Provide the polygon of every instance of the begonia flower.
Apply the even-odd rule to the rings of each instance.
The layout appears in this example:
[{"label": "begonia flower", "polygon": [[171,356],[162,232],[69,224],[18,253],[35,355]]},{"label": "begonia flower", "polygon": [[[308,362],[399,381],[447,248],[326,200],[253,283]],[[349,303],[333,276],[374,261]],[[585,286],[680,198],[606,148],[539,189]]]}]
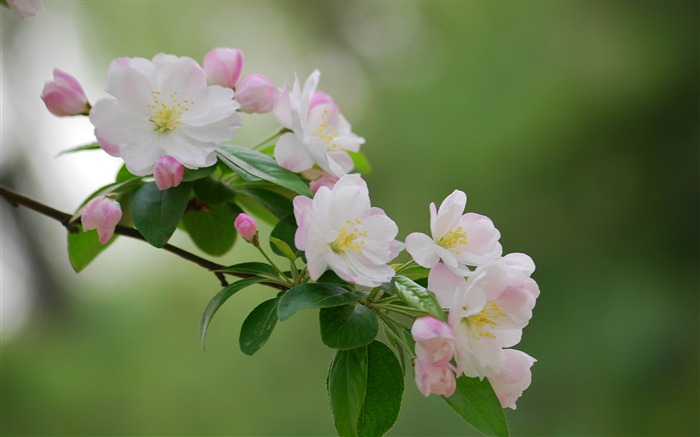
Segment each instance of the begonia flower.
[{"label": "begonia flower", "polygon": [[203,61],[203,67],[210,83],[228,88],[235,89],[243,67],[243,54],[241,50],[232,48],[216,48],[208,52]]},{"label": "begonia flower", "polygon": [[90,108],[87,98],[79,82],[72,76],[58,69],[53,69],[54,80],[46,83],[43,90],[41,97],[49,111],[56,116],[65,116],[88,115]]},{"label": "begonia flower", "polygon": [[254,218],[244,213],[240,213],[235,220],[234,223],[235,228],[240,235],[247,241],[250,243],[257,244],[258,232],[258,227],[257,223]]},{"label": "begonia flower", "polygon": [[255,73],[246,76],[240,80],[236,87],[236,100],[241,104],[240,111],[248,113],[256,113],[263,114],[272,111],[274,104],[277,92],[276,86],[266,75]]},{"label": "begonia flower", "polygon": [[284,134],[278,139],[275,149],[274,156],[280,166],[297,173],[310,169],[316,165],[325,172],[338,177],[345,175],[353,169],[354,165],[348,151],[357,152],[365,140],[351,131],[351,126],[330,97],[324,93],[316,91],[320,75],[319,71],[314,71],[305,82],[302,90],[297,77],[290,92],[285,85],[280,91],[275,102],[274,112],[280,123],[286,128],[292,131]]},{"label": "begonia flower", "polygon": [[454,334],[453,329],[450,325],[431,316],[426,316],[415,319],[411,329],[412,336],[416,343],[415,347],[415,351],[418,358],[433,365],[443,365],[449,362],[453,358],[454,348]]},{"label": "begonia flower", "polygon": [[97,229],[100,244],[106,244],[112,237],[116,227],[122,216],[122,212],[120,204],[115,200],[107,196],[98,196],[89,201],[84,207],[81,216],[81,223],[85,231]]},{"label": "begonia flower", "polygon": [[43,1],[39,0],[6,0],[7,4],[12,12],[24,19],[32,17],[44,11],[44,5]]},{"label": "begonia flower", "polygon": [[454,368],[451,364],[438,365],[434,365],[429,362],[418,359],[415,362],[415,382],[421,393],[426,397],[433,394],[449,397],[453,394],[456,388],[456,382]]},{"label": "begonia flower", "polygon": [[398,232],[398,226],[379,208],[371,207],[369,195],[366,183],[359,175],[347,175],[340,178],[333,188],[321,187],[312,199],[304,196],[296,196],[293,201],[295,218],[298,226],[295,236],[295,245],[306,253],[308,273],[312,279],[316,280],[329,268],[345,281],[371,287],[389,282],[394,275],[394,270],[386,264],[397,256],[403,246],[395,238]]},{"label": "begonia flower", "polygon": [[179,186],[182,180],[184,173],[184,166],[177,161],[173,156],[162,156],[157,158],[154,170],[154,177],[156,185],[160,190],[165,190],[170,188]]},{"label": "begonia flower", "polygon": [[490,383],[499,400],[502,407],[507,408],[516,409],[516,401],[530,385],[531,381],[531,368],[536,360],[525,353],[518,350],[510,349],[505,349],[505,363],[502,369],[497,373],[488,377]]},{"label": "begonia flower", "polygon": [[152,173],[159,156],[170,155],[187,168],[194,169],[213,165],[216,161],[216,144],[232,139],[241,124],[241,116],[235,112],[240,105],[234,99],[234,90],[214,85],[208,87],[204,70],[193,59],[158,53],[151,61],[141,58],[117,58],[109,66],[107,90],[114,98],[100,99],[90,111],[90,120],[95,127],[96,136],[106,143],[116,146],[129,171],[135,175],[142,176]]},{"label": "begonia flower", "polygon": [[432,238],[425,234],[415,232],[406,237],[406,248],[418,264],[424,267],[431,268],[435,266],[441,261],[452,271],[457,275],[464,276],[468,275],[470,271],[467,266],[477,266],[501,256],[502,248],[499,242],[500,234],[490,219],[482,215],[471,213],[463,214],[467,201],[466,193],[456,190],[447,197],[437,210],[434,203],[430,203],[430,225]]}]

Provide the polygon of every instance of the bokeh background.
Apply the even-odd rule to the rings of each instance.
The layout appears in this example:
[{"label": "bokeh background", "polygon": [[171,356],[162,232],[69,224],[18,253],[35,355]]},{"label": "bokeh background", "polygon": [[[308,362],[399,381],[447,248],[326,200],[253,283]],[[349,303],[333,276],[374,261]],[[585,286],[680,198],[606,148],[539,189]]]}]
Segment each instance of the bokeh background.
[{"label": "bokeh background", "polygon": [[[699,373],[699,84],[700,8],[695,1],[361,2],[246,2],[106,1],[46,1],[46,13],[25,22],[2,9],[2,183],[65,211],[73,211],[92,190],[113,180],[120,161],[98,152],[55,157],[60,150],[93,141],[87,119],[58,119],[47,112],[38,96],[55,66],[79,78],[93,102],[107,95],[103,90],[109,60],[119,56],[151,57],[160,51],[200,59],[213,47],[239,47],[246,53],[245,73],[264,72],[280,85],[321,69],[321,89],[333,95],[357,132],[368,140],[364,148],[374,170],[367,178],[373,202],[398,223],[402,238],[412,231],[428,231],[428,206],[458,188],[469,194],[468,210],[490,216],[501,231],[505,252],[526,252],[534,258],[542,294],[519,348],[537,358],[531,387],[507,415],[513,435],[699,435]],[[65,252],[65,231],[57,222],[2,202],[2,322],[0,434],[14,435],[333,435],[324,381],[332,351],[321,345],[315,312],[308,311],[278,325],[269,342],[252,358],[238,351],[238,332],[247,313],[274,292],[252,287],[225,304],[210,327],[207,353],[200,348],[197,329],[201,311],[219,287],[214,277],[195,266],[142,243],[121,238],[80,275],[71,271]],[[475,433],[438,398],[422,398],[408,376],[401,414],[391,436],[469,435]],[[237,141],[248,146],[276,127],[272,116],[247,117]],[[242,244],[216,262],[228,264],[259,258]],[[195,251],[187,236],[177,233],[172,242]]]}]

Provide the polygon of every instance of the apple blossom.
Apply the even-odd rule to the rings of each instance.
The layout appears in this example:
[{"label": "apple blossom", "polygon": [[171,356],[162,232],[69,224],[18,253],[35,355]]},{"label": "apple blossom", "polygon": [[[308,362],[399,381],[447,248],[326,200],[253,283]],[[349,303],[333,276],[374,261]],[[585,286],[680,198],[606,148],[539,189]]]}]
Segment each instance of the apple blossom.
[{"label": "apple blossom", "polygon": [[111,238],[117,225],[122,217],[122,212],[120,204],[115,200],[108,196],[100,196],[92,199],[85,205],[81,214],[81,220],[83,228],[85,231],[96,229],[99,237],[99,243],[106,244]]},{"label": "apple blossom", "polygon": [[398,226],[379,208],[371,207],[367,185],[359,175],[347,175],[340,178],[333,188],[321,187],[312,199],[304,196],[296,196],[293,201],[295,218],[298,226],[295,236],[295,245],[306,253],[308,274],[316,281],[328,267],[345,281],[371,287],[389,282],[394,275],[394,270],[386,264],[398,255],[403,246],[395,238],[398,232]]},{"label": "apple blossom", "polygon": [[456,384],[454,368],[451,364],[447,363],[443,365],[434,365],[428,362],[418,359],[415,362],[415,381],[421,393],[426,397],[433,394],[449,397],[453,394],[456,388]]},{"label": "apple blossom", "polygon": [[13,12],[22,18],[25,19],[32,17],[44,11],[44,3],[40,0],[6,0],[7,4],[12,12]]},{"label": "apple blossom", "polygon": [[411,332],[416,344],[415,348],[416,354],[420,360],[427,362],[433,365],[443,365],[449,362],[453,358],[454,348],[454,332],[450,325],[431,316],[424,316],[416,319],[412,325]]},{"label": "apple blossom", "polygon": [[339,179],[337,176],[334,176],[324,173],[321,176],[311,182],[309,186],[313,194],[317,192],[320,187],[324,186],[330,189],[335,185]]},{"label": "apple blossom", "polygon": [[430,203],[430,223],[432,238],[422,233],[412,233],[406,237],[406,249],[413,257],[416,262],[423,267],[432,268],[441,260],[451,271],[461,276],[466,276],[470,271],[467,266],[477,266],[501,256],[502,248],[499,242],[500,234],[490,219],[482,215],[472,213],[462,214],[466,206],[467,198],[464,192],[456,190],[445,199],[437,210],[434,203]]},{"label": "apple blossom", "polygon": [[319,71],[314,71],[305,82],[302,90],[297,77],[290,92],[285,85],[277,95],[274,112],[280,123],[286,128],[292,131],[284,134],[279,138],[275,148],[274,157],[279,165],[294,172],[300,172],[310,169],[316,164],[325,172],[338,177],[349,173],[354,165],[347,151],[357,152],[365,140],[352,132],[351,127],[328,94],[316,91],[320,75]]},{"label": "apple blossom", "polygon": [[239,49],[227,48],[216,48],[208,52],[203,61],[203,67],[210,83],[228,88],[235,89],[243,67],[243,53]]},{"label": "apple blossom", "polygon": [[236,88],[236,99],[241,105],[240,110],[247,113],[257,113],[262,114],[270,112],[273,108],[277,91],[276,86],[266,75],[255,73],[246,76],[240,80]]},{"label": "apple blossom", "polygon": [[159,156],[170,155],[187,168],[194,169],[213,165],[216,161],[215,147],[217,143],[231,140],[241,125],[240,116],[235,112],[239,105],[233,98],[233,90],[214,85],[208,87],[204,71],[193,59],[158,53],[151,61],[141,58],[117,58],[109,66],[107,91],[116,99],[107,98],[99,100],[90,112],[90,120],[95,127],[96,135],[103,142],[117,147],[130,172],[139,176],[149,175],[153,170]]},{"label": "apple blossom", "polygon": [[58,69],[53,69],[54,80],[45,84],[41,97],[49,111],[56,116],[65,116],[88,115],[90,108],[87,97],[78,81],[72,76]]},{"label": "apple blossom", "polygon": [[184,173],[184,166],[177,161],[173,156],[162,156],[157,158],[154,170],[155,183],[160,190],[165,190],[170,188],[179,186],[182,180]]},{"label": "apple blossom", "polygon": [[518,350],[510,349],[505,349],[505,363],[502,369],[497,373],[488,377],[490,383],[499,400],[502,407],[507,408],[516,409],[516,401],[529,386],[531,382],[531,366],[537,361],[525,353]]},{"label": "apple blossom", "polygon": [[244,213],[240,213],[235,220],[234,223],[235,228],[240,235],[247,241],[256,245],[257,245],[258,233],[258,227],[257,223],[254,218]]}]

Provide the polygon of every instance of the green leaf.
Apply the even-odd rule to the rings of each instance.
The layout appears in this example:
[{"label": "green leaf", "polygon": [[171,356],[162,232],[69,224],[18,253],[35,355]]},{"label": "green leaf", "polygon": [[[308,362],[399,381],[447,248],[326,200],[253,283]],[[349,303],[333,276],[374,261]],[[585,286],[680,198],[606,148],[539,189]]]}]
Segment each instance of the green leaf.
[{"label": "green leaf", "polygon": [[126,165],[122,165],[116,176],[115,181],[119,183],[119,182],[123,182],[128,181],[134,179],[140,178],[140,177],[133,174],[127,169]]},{"label": "green leaf", "polygon": [[227,205],[219,205],[206,210],[188,210],[184,215],[182,220],[185,229],[199,249],[210,255],[219,256],[225,254],[233,245],[236,239],[237,233],[233,224],[237,214]]},{"label": "green leaf", "polygon": [[296,286],[285,293],[281,298],[278,309],[278,318],[283,321],[288,319],[297,312],[304,309],[323,308],[333,307],[355,302],[364,297],[363,293],[351,291],[338,285],[321,283],[307,283]]},{"label": "green leaf", "polygon": [[445,315],[433,293],[404,276],[396,276],[393,280],[394,288],[398,297],[405,303],[411,307],[425,312],[440,320],[445,320]]},{"label": "green leaf", "polygon": [[159,190],[154,182],[150,182],[143,185],[136,190],[131,198],[130,203],[134,224],[148,242],[155,247],[163,247],[175,231],[189,200],[191,185],[187,183],[182,183],[177,187],[171,188],[163,191]]},{"label": "green leaf", "polygon": [[276,297],[262,303],[253,310],[244,321],[240,333],[239,342],[242,352],[248,355],[252,355],[260,349],[266,342],[269,338],[277,322],[277,307],[280,298]]},{"label": "green leaf", "polygon": [[277,238],[270,236],[269,238],[271,245],[274,245],[282,255],[292,261],[296,260],[297,257],[295,253],[289,246],[287,243]]},{"label": "green leaf", "polygon": [[[404,276],[414,281],[425,278],[428,278],[430,271],[430,269],[423,267],[419,265],[413,265],[397,272],[402,276]],[[394,268],[400,267],[400,265],[396,265]]]},{"label": "green leaf", "polygon": [[264,278],[257,277],[240,280],[221,289],[210,301],[205,309],[200,321],[200,338],[203,348],[205,348],[205,338],[208,327],[213,317],[220,307],[233,295],[239,291],[247,287],[262,281]]},{"label": "green leaf", "polygon": [[211,206],[220,205],[233,199],[236,195],[235,191],[225,184],[211,177],[204,177],[193,182],[193,189],[196,196],[201,202]]},{"label": "green leaf", "polygon": [[187,182],[194,181],[199,179],[204,178],[212,174],[216,170],[217,166],[216,164],[208,167],[204,167],[196,169],[189,169],[185,168],[183,175],[182,181]]},{"label": "green leaf", "polygon": [[[101,195],[104,195],[112,193],[118,193],[123,196],[124,194],[141,185],[142,181],[140,177],[129,179],[122,181],[109,184],[100,188],[95,191],[85,199],[70,220],[71,223],[76,222],[81,216],[83,207],[92,199]],[[126,205],[122,205],[123,209]]]},{"label": "green leaf", "polygon": [[344,437],[348,436],[353,437],[358,436],[357,423],[361,413],[366,391],[367,381],[367,347],[363,346],[355,349],[337,351],[332,361],[329,371],[327,382],[327,388],[335,426],[339,436]]},{"label": "green leaf", "polygon": [[367,175],[371,173],[371,167],[365,155],[361,152],[347,152],[351,158],[353,162],[355,170],[363,174]]},{"label": "green leaf", "polygon": [[68,232],[67,243],[69,258],[71,265],[76,272],[80,272],[85,268],[108,246],[116,239],[116,235],[112,238],[104,245],[99,243],[99,237],[96,230],[84,231],[80,225],[78,232]]},{"label": "green leaf", "polygon": [[279,166],[273,159],[257,151],[236,146],[222,144],[217,147],[217,154],[224,162],[235,171],[242,171],[256,177],[289,189],[296,193],[311,197],[312,194],[307,184],[296,174]]},{"label": "green leaf", "polygon": [[[275,226],[271,232],[270,236],[286,243],[294,252],[295,256],[305,258],[300,250],[297,249],[294,241],[297,228],[296,220],[293,214],[291,214],[281,219]],[[286,256],[276,245],[271,242],[270,246],[273,252],[281,256]]]},{"label": "green leaf", "polygon": [[56,155],[56,157],[77,152],[95,150],[100,150],[101,148],[98,143],[92,143],[90,144],[78,146],[63,150]]},{"label": "green leaf", "polygon": [[398,417],[401,405],[404,386],[404,379],[402,369],[395,354],[384,344],[375,340],[367,346],[367,381],[364,400],[357,426],[359,436],[364,437],[382,436],[392,428]]},{"label": "green leaf", "polygon": [[247,262],[230,266],[217,271],[225,273],[227,272],[234,273],[240,273],[266,277],[279,278],[279,276],[276,269],[268,264],[257,262]]},{"label": "green leaf", "polygon": [[254,199],[262,206],[276,217],[280,219],[293,213],[293,208],[291,200],[275,192],[260,188],[250,187],[237,190],[243,194]]},{"label": "green leaf", "polygon": [[463,376],[457,379],[455,394],[448,398],[443,397],[448,404],[467,422],[476,429],[487,436],[507,437],[509,434],[508,427],[503,410],[497,397],[486,378],[482,380]]},{"label": "green leaf", "polygon": [[351,349],[371,343],[375,339],[378,332],[379,324],[377,317],[372,311],[363,305],[359,304],[344,305],[334,307],[322,308],[319,314],[321,336],[324,343],[331,348],[340,349]]}]

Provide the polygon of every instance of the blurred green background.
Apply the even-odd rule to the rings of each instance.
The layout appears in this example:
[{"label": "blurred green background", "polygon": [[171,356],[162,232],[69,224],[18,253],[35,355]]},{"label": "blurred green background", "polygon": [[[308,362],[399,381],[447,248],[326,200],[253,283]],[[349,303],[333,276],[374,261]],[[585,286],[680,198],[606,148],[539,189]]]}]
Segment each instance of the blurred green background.
[{"label": "blurred green background", "polygon": [[[264,72],[280,85],[318,68],[323,72],[320,88],[333,96],[358,133],[367,139],[364,149],[374,170],[367,178],[373,204],[381,207],[399,224],[401,239],[412,231],[428,231],[428,206],[458,188],[469,194],[468,210],[490,216],[501,231],[505,252],[525,252],[533,257],[542,294],[519,348],[536,358],[532,385],[507,415],[513,435],[700,435],[699,370],[699,88],[700,9],[697,2],[292,2],[46,1],[46,13],[25,22],[2,10],[3,144],[2,181],[63,210],[74,210],[84,196],[112,178],[118,164],[102,153],[54,159],[58,151],[81,143],[41,134],[64,128],[90,136],[88,122],[56,119],[44,110],[38,96],[54,65],[79,77],[93,101],[106,96],[102,88],[110,59],[120,56],[150,57],[161,51],[201,60],[212,47],[240,47],[247,55],[243,73]],[[315,312],[306,312],[280,324],[265,347],[251,358],[238,351],[238,330],[247,313],[274,292],[263,288],[246,289],[223,307],[210,327],[206,354],[199,345],[198,324],[201,312],[219,287],[214,277],[193,265],[141,243],[121,238],[81,275],[71,272],[65,253],[64,229],[55,222],[3,204],[3,319],[0,428],[1,435],[330,435],[334,432],[325,390],[325,377],[332,352],[321,344]],[[438,398],[422,398],[409,374],[401,414],[391,436],[469,435],[475,433]],[[246,117],[239,144],[251,144],[275,127],[272,116]],[[259,257],[242,244],[216,262],[231,264]],[[10,331],[11,301],[24,299],[31,312]],[[51,177],[54,168],[77,165],[68,175]],[[194,250],[186,235],[175,235],[175,244]],[[83,172],[95,175],[94,183],[77,182]],[[110,162],[110,170],[98,170],[100,161]]]}]

